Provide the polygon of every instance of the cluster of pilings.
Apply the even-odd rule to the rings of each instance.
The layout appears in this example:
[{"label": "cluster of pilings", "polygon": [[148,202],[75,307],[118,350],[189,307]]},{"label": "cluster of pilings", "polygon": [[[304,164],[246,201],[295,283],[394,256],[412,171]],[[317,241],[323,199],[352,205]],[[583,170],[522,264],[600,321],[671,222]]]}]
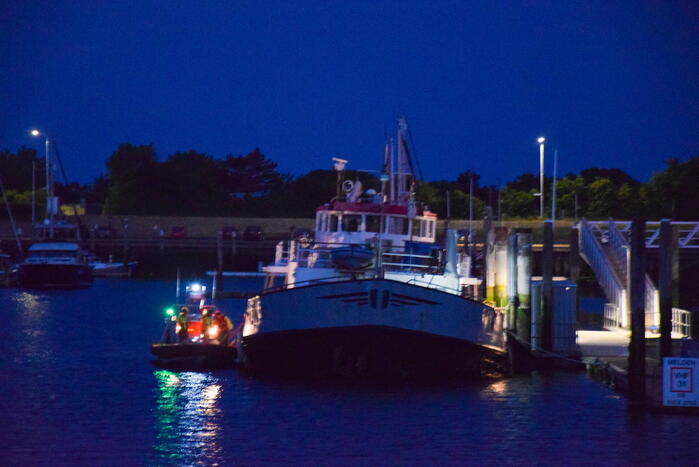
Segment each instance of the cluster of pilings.
[{"label": "cluster of pilings", "polygon": [[[549,356],[559,346],[554,344],[553,270],[554,260],[553,250],[554,242],[552,221],[543,221],[544,233],[543,250],[541,258],[541,280],[536,279],[537,293],[532,294],[532,279],[534,264],[532,245],[533,237],[531,229],[521,228],[493,227],[487,219],[484,224],[485,248],[485,295],[487,300],[505,313],[505,327],[510,340],[514,340],[530,357],[532,352]],[[571,273],[573,282],[577,281],[579,273],[577,242],[577,228],[571,232]],[[575,317],[569,325],[575,327]],[[532,297],[537,298],[537,303],[532,303]],[[569,335],[574,335],[574,329],[570,329]]]}]

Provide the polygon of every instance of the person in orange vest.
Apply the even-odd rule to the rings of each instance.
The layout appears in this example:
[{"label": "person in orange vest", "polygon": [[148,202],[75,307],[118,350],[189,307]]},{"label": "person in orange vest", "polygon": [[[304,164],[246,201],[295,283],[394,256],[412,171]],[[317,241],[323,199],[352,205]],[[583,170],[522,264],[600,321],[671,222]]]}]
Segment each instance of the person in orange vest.
[{"label": "person in orange vest", "polygon": [[218,340],[221,345],[228,345],[229,333],[233,330],[233,325],[230,319],[219,310],[214,311],[213,323],[218,327],[219,333]]},{"label": "person in orange vest", "polygon": [[211,336],[209,334],[211,328],[213,324],[213,318],[212,314],[209,309],[203,308],[201,312],[201,319],[200,317],[201,325],[201,336],[204,341],[208,341],[211,340]]}]

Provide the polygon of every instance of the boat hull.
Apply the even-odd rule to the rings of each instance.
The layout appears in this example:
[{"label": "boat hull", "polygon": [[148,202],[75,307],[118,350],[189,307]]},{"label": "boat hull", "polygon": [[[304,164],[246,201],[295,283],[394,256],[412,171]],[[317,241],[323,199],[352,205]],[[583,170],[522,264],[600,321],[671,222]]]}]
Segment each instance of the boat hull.
[{"label": "boat hull", "polygon": [[91,285],[93,281],[93,275],[89,266],[81,264],[21,264],[19,272],[19,278],[21,286],[29,288],[55,288],[86,287]]},{"label": "boat hull", "polygon": [[264,334],[244,338],[241,351],[241,362],[246,369],[252,372],[281,374],[297,376],[309,375],[323,377],[328,375],[337,377],[399,380],[412,379],[437,379],[470,378],[503,373],[506,365],[505,353],[462,340],[390,327],[374,326],[355,326],[351,327],[315,329]]},{"label": "boat hull", "polygon": [[184,367],[193,366],[222,367],[234,365],[237,357],[237,351],[235,347],[212,344],[177,344],[155,343],[151,345],[151,353],[157,358],[156,363],[160,366],[180,366]]},{"label": "boat hull", "polygon": [[268,293],[249,299],[246,312],[239,358],[244,366],[252,370],[262,370],[325,373],[350,376],[429,377],[483,374],[504,362],[502,315],[484,304],[432,289],[384,279],[369,279],[321,284]]}]

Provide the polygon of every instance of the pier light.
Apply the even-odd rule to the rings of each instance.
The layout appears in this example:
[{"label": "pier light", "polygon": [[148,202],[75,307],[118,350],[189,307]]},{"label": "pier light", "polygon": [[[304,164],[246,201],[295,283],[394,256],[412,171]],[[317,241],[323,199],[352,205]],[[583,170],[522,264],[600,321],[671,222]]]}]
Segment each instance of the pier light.
[{"label": "pier light", "polygon": [[540,216],[543,220],[544,214],[544,144],[546,140],[544,136],[540,136],[537,140],[539,144],[540,152],[540,189],[539,193],[540,203]]}]

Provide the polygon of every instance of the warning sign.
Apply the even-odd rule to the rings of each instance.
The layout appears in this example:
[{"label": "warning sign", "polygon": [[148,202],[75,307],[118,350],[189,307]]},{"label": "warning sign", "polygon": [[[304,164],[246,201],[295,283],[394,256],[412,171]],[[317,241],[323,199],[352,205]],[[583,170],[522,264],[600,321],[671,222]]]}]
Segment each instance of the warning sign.
[{"label": "warning sign", "polygon": [[690,406],[695,407],[699,406],[699,359],[695,358],[663,358],[663,398],[665,406]]}]

